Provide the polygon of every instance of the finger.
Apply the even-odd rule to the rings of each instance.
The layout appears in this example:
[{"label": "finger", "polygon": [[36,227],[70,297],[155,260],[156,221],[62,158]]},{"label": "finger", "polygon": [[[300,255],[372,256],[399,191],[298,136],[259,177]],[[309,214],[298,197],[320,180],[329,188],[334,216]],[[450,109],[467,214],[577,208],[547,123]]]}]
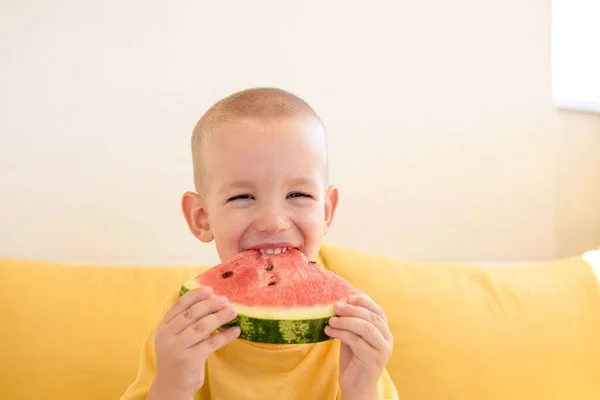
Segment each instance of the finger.
[{"label": "finger", "polygon": [[178,315],[186,310],[194,304],[200,301],[208,299],[212,294],[212,288],[208,286],[203,286],[203,287],[191,290],[192,291],[187,292],[177,300],[177,301],[165,314],[163,318],[164,323],[168,324],[172,319]]},{"label": "finger", "polygon": [[382,332],[371,323],[365,319],[354,317],[331,317],[328,324],[333,328],[350,332],[364,340],[369,346],[378,351],[385,351],[387,347],[387,342]]},{"label": "finger", "polygon": [[233,320],[237,315],[237,311],[231,307],[227,307],[217,312],[210,314],[200,319],[196,322],[189,326],[180,334],[183,346],[185,348],[191,347],[206,339],[221,326]]},{"label": "finger", "polygon": [[385,319],[378,314],[364,307],[351,304],[347,304],[341,303],[335,307],[336,315],[343,317],[351,317],[360,318],[374,325],[382,334],[385,340],[390,340],[392,335]]},{"label": "finger", "polygon": [[192,324],[208,315],[224,309],[227,304],[227,299],[221,295],[217,297],[213,297],[197,302],[174,318],[169,324],[169,330],[174,334],[178,334]]},{"label": "finger", "polygon": [[196,347],[201,354],[198,356],[206,358],[214,352],[223,347],[227,344],[238,338],[241,332],[240,327],[232,327],[228,329],[221,332],[216,333],[205,340],[197,344]]},{"label": "finger", "polygon": [[359,336],[352,332],[345,330],[334,328],[330,326],[325,326],[325,333],[332,338],[339,339],[344,344],[350,347],[353,354],[360,360],[366,364],[371,360],[372,360],[377,351]]},{"label": "finger", "polygon": [[381,317],[383,321],[387,324],[388,322],[387,317],[382,307],[377,304],[372,298],[365,294],[358,295],[352,296],[348,299],[348,303],[354,305],[363,307],[367,309]]}]

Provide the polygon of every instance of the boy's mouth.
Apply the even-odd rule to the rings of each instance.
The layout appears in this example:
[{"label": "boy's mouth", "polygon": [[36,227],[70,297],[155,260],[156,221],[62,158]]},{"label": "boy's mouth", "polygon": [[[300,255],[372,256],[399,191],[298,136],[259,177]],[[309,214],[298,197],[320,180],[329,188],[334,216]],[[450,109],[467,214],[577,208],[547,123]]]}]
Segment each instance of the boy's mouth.
[{"label": "boy's mouth", "polygon": [[289,249],[291,249],[291,247],[282,247],[280,248],[264,248],[258,249],[263,253],[271,255],[274,254],[276,255],[279,254],[284,253]]},{"label": "boy's mouth", "polygon": [[262,253],[270,255],[276,255],[284,253],[288,250],[293,248],[297,249],[299,248],[295,247],[288,243],[275,243],[273,244],[263,244],[252,247],[249,249],[258,250]]}]

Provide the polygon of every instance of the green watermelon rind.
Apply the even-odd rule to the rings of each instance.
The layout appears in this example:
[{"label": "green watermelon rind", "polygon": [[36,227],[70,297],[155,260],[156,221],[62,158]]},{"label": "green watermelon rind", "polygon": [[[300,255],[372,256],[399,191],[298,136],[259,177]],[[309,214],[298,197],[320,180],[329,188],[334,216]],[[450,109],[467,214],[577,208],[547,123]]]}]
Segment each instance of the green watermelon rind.
[{"label": "green watermelon rind", "polygon": [[[323,331],[329,322],[329,318],[334,316],[333,312],[332,315],[325,317],[301,319],[272,319],[258,318],[245,315],[239,313],[233,320],[219,328],[218,331],[222,331],[235,326],[240,327],[240,334],[237,339],[245,340],[256,343],[269,344],[306,344],[323,342],[332,339]],[[190,290],[183,284],[178,295],[182,296]]]}]

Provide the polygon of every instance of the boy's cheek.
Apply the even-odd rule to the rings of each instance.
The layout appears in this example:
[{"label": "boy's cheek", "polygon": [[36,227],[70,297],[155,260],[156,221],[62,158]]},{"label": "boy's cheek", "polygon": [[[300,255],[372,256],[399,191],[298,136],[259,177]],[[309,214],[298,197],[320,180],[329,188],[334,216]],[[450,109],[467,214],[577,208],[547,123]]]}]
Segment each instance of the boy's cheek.
[{"label": "boy's cheek", "polygon": [[236,220],[232,218],[226,218],[213,222],[212,227],[213,233],[215,237],[215,241],[222,247],[225,246],[228,248],[237,248],[239,243],[241,239],[240,228],[240,222],[236,222]]},{"label": "boy's cheek", "polygon": [[319,236],[323,234],[324,230],[323,226],[326,226],[325,214],[324,210],[314,207],[298,216],[299,225],[306,231],[311,233],[311,236]]}]

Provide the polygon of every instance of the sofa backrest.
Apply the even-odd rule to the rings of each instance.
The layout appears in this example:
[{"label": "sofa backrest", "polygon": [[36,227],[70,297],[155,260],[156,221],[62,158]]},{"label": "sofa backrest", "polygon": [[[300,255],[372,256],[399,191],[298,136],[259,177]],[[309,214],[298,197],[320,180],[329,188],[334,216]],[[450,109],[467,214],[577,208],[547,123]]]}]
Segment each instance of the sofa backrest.
[{"label": "sofa backrest", "polygon": [[600,270],[600,251],[588,252],[584,257],[578,256],[530,265],[507,267],[490,267],[419,262],[407,262],[334,247],[324,247],[321,254],[327,267],[371,295],[386,311],[395,340],[395,348],[388,369],[398,389],[401,399],[488,400],[600,400],[600,285],[590,263]]}]

